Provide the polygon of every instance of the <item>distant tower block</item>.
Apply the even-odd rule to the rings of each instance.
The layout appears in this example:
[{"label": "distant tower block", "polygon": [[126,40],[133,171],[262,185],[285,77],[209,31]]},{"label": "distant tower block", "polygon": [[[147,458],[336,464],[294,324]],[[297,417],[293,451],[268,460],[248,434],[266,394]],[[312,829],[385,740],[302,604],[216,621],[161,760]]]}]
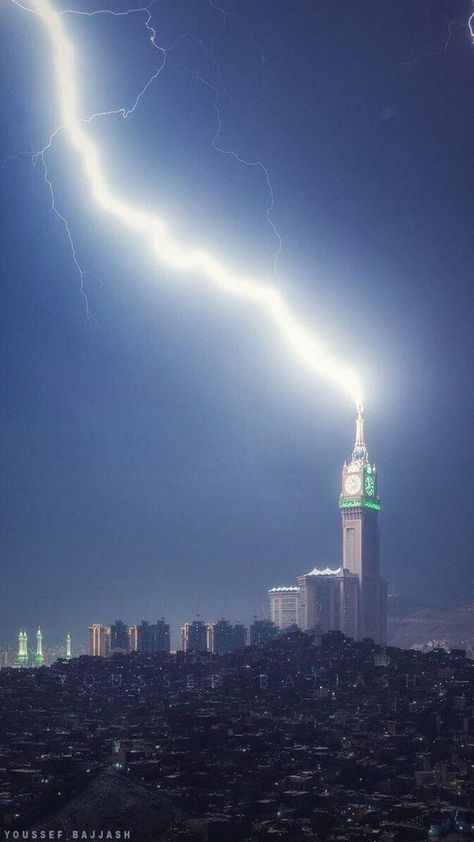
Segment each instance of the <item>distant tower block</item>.
[{"label": "distant tower block", "polygon": [[278,586],[270,589],[268,592],[270,603],[270,617],[274,624],[281,630],[293,625],[299,625],[299,615],[298,611],[299,599],[299,586]]},{"label": "distant tower block", "polygon": [[25,630],[20,630],[18,637],[18,645],[19,643],[18,652],[18,663],[23,666],[26,666],[28,663],[27,635]]},{"label": "distant tower block", "polygon": [[35,664],[40,667],[44,662],[44,658],[42,646],[42,633],[39,627],[36,636],[36,647]]},{"label": "distant tower block", "polygon": [[66,653],[65,657],[67,661],[71,660],[72,656],[71,649],[71,635],[68,633],[66,637]]}]

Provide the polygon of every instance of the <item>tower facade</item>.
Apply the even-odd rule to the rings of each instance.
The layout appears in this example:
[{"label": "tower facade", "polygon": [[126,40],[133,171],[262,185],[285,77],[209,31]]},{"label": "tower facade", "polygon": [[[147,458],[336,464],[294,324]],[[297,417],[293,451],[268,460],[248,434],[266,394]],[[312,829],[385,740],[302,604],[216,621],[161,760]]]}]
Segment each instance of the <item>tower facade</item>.
[{"label": "tower facade", "polygon": [[20,630],[18,637],[18,652],[17,659],[19,664],[23,666],[27,666],[29,658],[28,653],[28,640],[26,631]]},{"label": "tower facade", "polygon": [[270,589],[268,593],[270,604],[270,618],[275,625],[280,629],[284,629],[290,626],[299,624],[298,604],[299,602],[299,586],[278,586]]},{"label": "tower facade", "polygon": [[94,623],[89,628],[89,654],[92,656],[108,657],[110,654],[110,627],[104,625],[100,623]]},{"label": "tower facade", "polygon": [[220,619],[217,623],[209,623],[207,626],[207,649],[214,654],[224,654],[232,652],[244,647],[246,643],[246,628],[241,624],[232,624],[228,621],[224,619]]},{"label": "tower facade", "polygon": [[185,623],[181,629],[181,640],[182,650],[185,652],[189,652],[193,651],[197,653],[207,651],[207,625],[201,620],[197,619],[190,623]]},{"label": "tower facade", "polygon": [[170,627],[163,618],[154,624],[144,621],[139,625],[132,626],[129,630],[129,650],[152,654],[170,651]]},{"label": "tower facade", "polygon": [[39,627],[36,636],[36,644],[35,665],[39,666],[43,665],[44,661],[43,649],[42,642],[42,633]]},{"label": "tower facade", "polygon": [[117,653],[124,654],[129,651],[129,630],[127,625],[121,620],[116,620],[115,624],[110,626],[110,648],[111,654]]},{"label": "tower facade", "polygon": [[257,645],[268,642],[276,638],[278,634],[278,627],[269,619],[255,619],[249,629],[249,642],[250,646]]},{"label": "tower facade", "polygon": [[342,517],[343,568],[359,578],[359,603],[358,638],[370,637],[378,643],[384,643],[386,639],[386,622],[384,604],[386,587],[379,576],[379,546],[378,515],[381,506],[378,491],[378,480],[376,466],[369,461],[365,438],[362,406],[357,408],[355,444],[350,461],[343,466],[339,505]]},{"label": "tower facade", "polygon": [[323,633],[333,630],[341,630],[347,637],[358,638],[359,592],[359,581],[357,576],[348,570],[341,567],[337,569],[325,568],[315,568],[310,572],[298,578],[299,592],[299,623],[302,630],[307,631],[317,628]]}]

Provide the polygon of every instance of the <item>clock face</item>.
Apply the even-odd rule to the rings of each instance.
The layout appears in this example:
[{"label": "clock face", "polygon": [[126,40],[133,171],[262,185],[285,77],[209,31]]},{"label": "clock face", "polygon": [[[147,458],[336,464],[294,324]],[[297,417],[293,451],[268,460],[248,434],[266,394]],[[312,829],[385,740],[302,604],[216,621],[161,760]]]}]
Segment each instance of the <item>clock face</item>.
[{"label": "clock face", "polygon": [[362,483],[360,475],[356,474],[351,474],[346,477],[344,485],[344,489],[346,493],[352,495],[357,494],[361,491]]},{"label": "clock face", "polygon": [[374,476],[368,474],[365,478],[365,493],[369,496],[374,496],[375,492],[375,481]]}]

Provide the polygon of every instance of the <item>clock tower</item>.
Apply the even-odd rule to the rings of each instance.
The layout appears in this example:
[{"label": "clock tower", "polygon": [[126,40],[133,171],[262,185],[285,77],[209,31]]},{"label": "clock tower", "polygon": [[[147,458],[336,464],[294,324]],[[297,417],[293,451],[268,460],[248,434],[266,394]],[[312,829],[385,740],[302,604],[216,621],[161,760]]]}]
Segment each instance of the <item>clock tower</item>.
[{"label": "clock tower", "polygon": [[358,576],[359,582],[359,605],[358,638],[370,637],[378,643],[384,643],[386,636],[386,587],[379,574],[379,552],[378,513],[380,509],[377,482],[377,473],[375,465],[369,462],[367,447],[365,443],[363,410],[361,404],[357,407],[355,443],[350,462],[344,464],[342,472],[342,485],[339,503],[342,516],[343,548],[343,568]]}]

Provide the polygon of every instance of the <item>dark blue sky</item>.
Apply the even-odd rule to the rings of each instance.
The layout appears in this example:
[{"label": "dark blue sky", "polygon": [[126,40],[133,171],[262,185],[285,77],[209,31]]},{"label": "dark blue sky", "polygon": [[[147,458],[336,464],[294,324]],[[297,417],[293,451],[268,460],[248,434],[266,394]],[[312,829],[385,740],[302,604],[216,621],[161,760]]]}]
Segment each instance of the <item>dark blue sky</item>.
[{"label": "dark blue sky", "polygon": [[[472,599],[473,244],[474,54],[467,27],[471,3],[284,0],[162,0],[152,10],[158,43],[169,47],[183,33],[163,72],[131,117],[98,120],[90,127],[104,151],[108,176],[122,194],[165,217],[182,238],[208,247],[232,266],[278,284],[291,305],[337,355],[358,367],[365,383],[368,448],[381,473],[381,566],[393,589],[434,604],[457,604]],[[354,412],[349,399],[301,369],[269,324],[246,304],[221,296],[195,278],[179,276],[155,264],[141,242],[101,215],[88,196],[73,154],[61,136],[47,157],[58,205],[71,226],[94,321],[88,321],[64,227],[53,213],[42,173],[25,153],[0,169],[2,264],[2,568],[0,642],[13,641],[20,626],[44,626],[46,645],[70,633],[84,641],[89,622],[167,616],[174,629],[198,612],[207,620],[223,615],[248,622],[265,608],[267,587],[290,582],[316,564],[337,565],[341,553],[338,499],[341,465],[352,449]],[[48,47],[37,20],[6,2],[1,7],[1,158],[43,146],[58,119]],[[78,51],[84,113],[130,104],[161,58],[147,41],[143,15],[124,18],[63,18]],[[217,131],[216,88],[222,128],[217,145],[267,166],[275,196],[273,219],[284,244],[274,277],[273,265],[277,242],[264,213],[270,199],[263,172],[218,152],[211,142]],[[100,7],[78,1],[80,10]]]}]

